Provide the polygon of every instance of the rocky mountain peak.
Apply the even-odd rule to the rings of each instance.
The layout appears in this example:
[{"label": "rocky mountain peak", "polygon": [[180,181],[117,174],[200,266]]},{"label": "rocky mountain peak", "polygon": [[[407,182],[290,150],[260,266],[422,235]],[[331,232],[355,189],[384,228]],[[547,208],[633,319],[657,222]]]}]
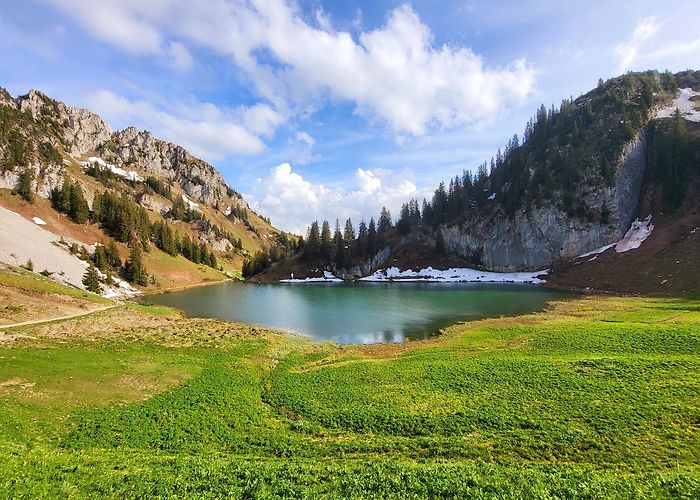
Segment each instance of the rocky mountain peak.
[{"label": "rocky mountain peak", "polygon": [[96,114],[86,109],[68,106],[61,102],[54,100],[37,90],[32,89],[25,95],[16,98],[16,106],[20,111],[29,113],[37,120],[46,121],[61,139],[66,152],[73,155],[80,155],[93,150],[100,144],[109,139],[112,134],[112,128]]}]

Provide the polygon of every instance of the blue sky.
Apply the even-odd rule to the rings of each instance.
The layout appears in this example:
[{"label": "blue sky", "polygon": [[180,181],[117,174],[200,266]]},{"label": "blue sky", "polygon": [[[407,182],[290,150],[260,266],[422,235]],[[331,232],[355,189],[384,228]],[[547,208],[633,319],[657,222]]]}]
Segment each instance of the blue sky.
[{"label": "blue sky", "polygon": [[700,63],[700,13],[695,2],[655,1],[578,2],[568,1],[495,2],[470,0],[397,1],[239,0],[66,0],[22,1],[0,0],[0,83],[15,96],[35,87],[58,99],[99,112],[116,130],[132,124],[186,147],[218,168],[233,187],[244,193],[252,206],[286,230],[300,230],[313,219],[352,217],[355,222],[376,214],[384,203],[396,213],[402,200],[429,195],[438,183],[488,158],[515,133],[521,133],[528,118],[541,103],[548,105],[591,89],[599,79],[638,69],[687,69]]}]

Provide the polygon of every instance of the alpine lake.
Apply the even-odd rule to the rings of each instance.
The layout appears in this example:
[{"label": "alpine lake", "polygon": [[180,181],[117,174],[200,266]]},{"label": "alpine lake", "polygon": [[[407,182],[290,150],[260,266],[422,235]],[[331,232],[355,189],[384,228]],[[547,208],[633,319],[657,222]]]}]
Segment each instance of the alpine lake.
[{"label": "alpine lake", "polygon": [[308,336],[317,341],[331,341],[340,344],[365,344],[424,339],[455,323],[478,319],[535,312],[544,309],[547,302],[572,297],[572,293],[529,284],[398,282],[373,283],[369,282],[276,284],[257,284],[231,281],[223,283],[145,296],[141,299],[143,303],[161,305],[177,308],[190,317],[208,317],[260,325]]}]

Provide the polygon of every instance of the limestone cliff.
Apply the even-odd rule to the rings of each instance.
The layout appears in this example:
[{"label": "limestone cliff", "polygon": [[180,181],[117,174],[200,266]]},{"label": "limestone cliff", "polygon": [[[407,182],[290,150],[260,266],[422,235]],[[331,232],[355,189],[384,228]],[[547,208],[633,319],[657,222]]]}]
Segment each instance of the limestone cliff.
[{"label": "limestone cliff", "polygon": [[97,147],[97,151],[103,159],[121,167],[137,165],[144,175],[157,177],[178,183],[193,200],[213,206],[231,197],[240,206],[247,206],[241,197],[229,187],[219,172],[209,164],[193,156],[182,147],[156,138],[148,131],[139,131],[132,126],[115,133]]}]

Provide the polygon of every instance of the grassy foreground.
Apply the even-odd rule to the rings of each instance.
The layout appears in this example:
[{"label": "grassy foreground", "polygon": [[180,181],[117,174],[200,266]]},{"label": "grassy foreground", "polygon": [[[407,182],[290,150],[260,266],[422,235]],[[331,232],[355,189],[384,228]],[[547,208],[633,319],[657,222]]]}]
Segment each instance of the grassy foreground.
[{"label": "grassy foreground", "polygon": [[0,337],[0,497],[229,497],[505,498],[700,498],[700,300],[604,297],[555,303],[544,313],[456,325],[434,340],[406,344],[340,348],[249,326],[211,320],[185,319],[167,309],[128,305],[73,320],[15,329],[13,337]]}]

